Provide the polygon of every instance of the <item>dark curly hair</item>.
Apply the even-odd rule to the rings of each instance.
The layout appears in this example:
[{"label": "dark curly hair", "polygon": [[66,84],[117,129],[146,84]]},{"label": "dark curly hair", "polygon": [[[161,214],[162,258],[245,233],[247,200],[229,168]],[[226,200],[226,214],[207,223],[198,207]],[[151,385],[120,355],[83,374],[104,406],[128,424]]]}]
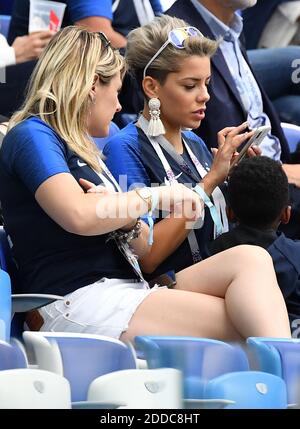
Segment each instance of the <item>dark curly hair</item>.
[{"label": "dark curly hair", "polygon": [[229,176],[228,189],[228,203],[238,220],[242,223],[249,226],[257,228],[269,228],[278,219],[283,208],[287,206],[289,198],[288,183],[287,177],[280,163],[264,156],[245,159],[234,168]]}]

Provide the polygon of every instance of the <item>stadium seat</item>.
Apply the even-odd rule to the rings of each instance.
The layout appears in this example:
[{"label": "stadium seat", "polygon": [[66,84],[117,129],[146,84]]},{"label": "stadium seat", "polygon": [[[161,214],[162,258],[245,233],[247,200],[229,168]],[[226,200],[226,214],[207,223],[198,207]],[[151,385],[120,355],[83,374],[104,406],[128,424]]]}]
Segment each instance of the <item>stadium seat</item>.
[{"label": "stadium seat", "polygon": [[0,268],[0,341],[9,341],[10,337],[11,317],[11,283],[9,275],[4,271]]},{"label": "stadium seat", "polygon": [[120,341],[112,338],[97,335],[73,333],[41,332],[24,331],[23,335],[25,344],[33,349],[39,369],[48,370],[64,376],[69,380],[71,386],[72,402],[82,401],[86,401],[87,397],[88,388],[90,384],[95,378],[108,373],[125,369],[136,369],[136,360],[132,350]]},{"label": "stadium seat", "polygon": [[0,15],[0,33],[4,35],[7,39],[8,34],[11,17],[10,15]]},{"label": "stadium seat", "polygon": [[292,153],[296,151],[297,147],[300,142],[300,128],[299,126],[287,123],[281,123],[282,128],[289,145],[290,152]]},{"label": "stadium seat", "polygon": [[94,137],[94,141],[99,149],[102,151],[104,148],[104,147],[110,138],[111,137],[116,134],[120,130],[118,126],[113,122],[111,122],[109,130],[109,135],[106,137],[100,138]]},{"label": "stadium seat", "polygon": [[4,341],[0,341],[0,374],[4,370],[14,369],[21,368],[26,368],[28,365],[28,361],[23,349],[19,346],[18,342],[13,340],[10,344]]},{"label": "stadium seat", "polygon": [[181,370],[183,374],[184,390],[184,399],[205,399],[205,386],[208,380],[225,373],[235,371],[243,371],[249,369],[248,359],[241,348],[220,341],[209,339],[190,337],[136,336],[135,341],[137,353],[142,352],[147,361],[148,369],[169,367]]},{"label": "stadium seat", "polygon": [[251,350],[256,361],[257,368],[261,371],[267,372],[280,377],[285,381],[287,388],[288,400],[288,404],[292,405],[300,402],[300,339],[289,339],[257,337],[249,337],[247,341],[250,350]]},{"label": "stadium seat", "polygon": [[243,371],[224,374],[209,381],[206,386],[205,394],[206,398],[222,398],[234,401],[234,404],[229,405],[225,408],[234,409],[249,409],[253,408],[258,409],[283,409],[287,408],[287,394],[285,382],[279,377],[268,373],[253,371]]},{"label": "stadium seat", "polygon": [[[20,313],[30,311],[30,310],[39,308],[56,300],[61,300],[64,298],[58,295],[46,294],[12,294],[9,299],[13,302],[8,305],[8,300],[6,300],[7,310],[6,315],[9,311],[12,317],[16,313]],[[13,286],[17,281],[18,274],[17,267],[12,255],[9,240],[3,227],[4,226],[0,226],[0,269],[9,274],[10,280]],[[20,327],[18,325],[18,329],[13,329],[14,336],[19,337],[19,332]],[[6,339],[8,342],[9,338],[10,328],[6,327]],[[23,318],[20,324],[23,326]],[[6,277],[3,274],[3,279]]]},{"label": "stadium seat", "polygon": [[181,372],[177,370],[168,368],[162,369],[154,369],[150,370],[146,369],[130,369],[113,372],[99,377],[92,381],[88,391],[88,402],[99,401],[110,402],[117,401],[126,404],[121,408],[140,409],[175,409],[182,408],[182,379]]},{"label": "stadium seat", "polygon": [[71,409],[71,399],[69,382],[63,377],[47,371],[26,368],[28,369],[19,369],[0,371],[0,409]]}]

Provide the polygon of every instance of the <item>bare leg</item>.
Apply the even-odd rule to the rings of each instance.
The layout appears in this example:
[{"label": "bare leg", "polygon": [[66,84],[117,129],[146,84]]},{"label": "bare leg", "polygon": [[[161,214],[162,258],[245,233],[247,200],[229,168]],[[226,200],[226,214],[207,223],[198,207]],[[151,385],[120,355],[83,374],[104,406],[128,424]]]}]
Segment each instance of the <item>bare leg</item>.
[{"label": "bare leg", "polygon": [[248,246],[244,245],[232,248],[186,269],[177,274],[177,289],[186,290],[217,296],[225,299],[225,306],[229,317],[233,325],[242,336],[290,337],[290,327],[284,299],[278,286],[271,258],[265,250],[257,246]]},{"label": "bare leg", "polygon": [[137,335],[175,335],[205,337],[235,341],[251,336],[291,337],[289,323],[285,305],[282,295],[277,283],[271,258],[265,250],[256,246],[248,246],[244,245],[230,249],[184,270],[177,274],[177,290],[160,290],[147,297],[138,308],[131,320],[127,331],[121,335],[121,340],[131,340]]},{"label": "bare leg", "polygon": [[226,312],[225,303],[224,299],[198,293],[165,289],[161,289],[148,296],[140,305],[137,309],[130,322],[128,330],[122,334],[121,339],[124,341],[131,340],[137,335],[179,335],[184,336],[207,337],[218,339],[237,341],[243,340],[233,326]]}]

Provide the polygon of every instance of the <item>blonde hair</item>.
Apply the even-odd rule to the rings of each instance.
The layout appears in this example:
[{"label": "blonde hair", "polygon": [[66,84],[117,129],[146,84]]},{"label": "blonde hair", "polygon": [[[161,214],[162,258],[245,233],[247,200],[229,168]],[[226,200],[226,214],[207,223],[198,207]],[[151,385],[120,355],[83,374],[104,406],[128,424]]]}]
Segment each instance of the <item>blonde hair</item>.
[{"label": "blonde hair", "polygon": [[10,123],[11,127],[31,116],[37,116],[54,129],[72,150],[95,170],[100,172],[100,167],[98,159],[100,152],[88,134],[87,123],[91,100],[89,94],[94,82],[95,75],[99,75],[100,81],[104,85],[109,83],[118,72],[124,73],[124,60],[117,51],[105,45],[98,33],[93,33],[79,27],[71,26],[65,28],[55,35],[41,56],[33,72],[29,86],[27,96],[21,109],[12,116]]},{"label": "blonde hair", "polygon": [[[152,22],[142,27],[133,30],[127,35],[128,40],[125,57],[127,62],[129,71],[136,79],[140,87],[142,86],[143,75],[143,71],[148,62],[168,39],[168,35],[170,31],[177,28],[190,26],[184,20],[162,14],[160,17],[156,17]],[[157,79],[162,85],[165,81],[169,73],[179,71],[182,61],[190,56],[195,55],[202,57],[212,57],[218,48],[219,42],[208,39],[209,38],[198,36],[200,37],[189,37],[184,42],[184,49],[179,49],[168,43],[168,45],[151,64],[147,70],[147,75]]]}]

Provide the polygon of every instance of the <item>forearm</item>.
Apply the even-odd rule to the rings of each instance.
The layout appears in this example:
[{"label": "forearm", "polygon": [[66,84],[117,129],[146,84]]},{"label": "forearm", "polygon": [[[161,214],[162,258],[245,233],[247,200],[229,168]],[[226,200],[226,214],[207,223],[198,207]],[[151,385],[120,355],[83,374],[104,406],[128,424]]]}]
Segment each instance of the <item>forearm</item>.
[{"label": "forearm", "polygon": [[148,210],[148,204],[139,197],[135,191],[125,193],[108,194],[100,196],[97,194],[88,193],[83,195],[85,199],[85,203],[82,207],[80,219],[82,220],[80,230],[80,235],[93,235],[104,234],[124,227],[137,218],[145,214]]},{"label": "forearm", "polygon": [[174,213],[170,213],[170,217],[166,218],[155,224],[154,229],[154,241],[152,246],[144,257],[140,259],[140,264],[143,270],[147,273],[151,273],[169,256],[179,247],[189,234],[190,230],[186,228],[186,223],[189,222],[186,218],[178,218],[174,217]]}]

